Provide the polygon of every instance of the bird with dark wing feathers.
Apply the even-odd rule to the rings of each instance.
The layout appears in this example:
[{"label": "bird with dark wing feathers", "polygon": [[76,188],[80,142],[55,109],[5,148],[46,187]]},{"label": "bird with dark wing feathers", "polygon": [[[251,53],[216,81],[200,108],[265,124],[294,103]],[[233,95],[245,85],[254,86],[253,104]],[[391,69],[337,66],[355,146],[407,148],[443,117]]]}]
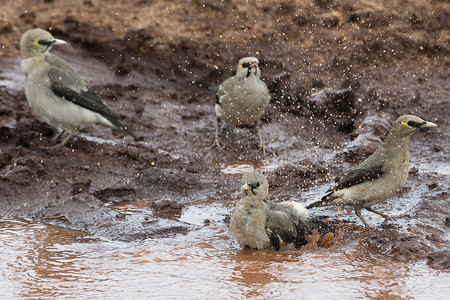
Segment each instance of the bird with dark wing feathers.
[{"label": "bird with dark wing feathers", "polygon": [[418,117],[410,115],[404,115],[397,119],[388,133],[384,143],[369,157],[345,176],[334,186],[329,189],[321,200],[306,206],[308,208],[338,205],[354,207],[356,214],[367,227],[370,227],[364,218],[361,214],[362,207],[387,219],[389,216],[372,208],[373,205],[379,204],[384,202],[390,197],[396,194],[404,185],[408,176],[409,166],[409,141],[412,134],[423,128],[438,126],[433,123],[425,121]]},{"label": "bird with dark wing feathers", "polygon": [[322,236],[330,232],[334,232],[332,228],[319,220],[309,216],[307,211],[301,204],[293,202],[277,204],[269,200],[269,186],[265,176],[256,171],[252,171],[245,174],[242,179],[242,187],[241,189],[242,197],[234,209],[230,225],[230,232],[234,236],[242,248],[263,249],[272,246],[277,250],[291,243],[297,248],[307,243],[305,237],[310,234],[313,230],[317,230]]},{"label": "bird with dark wing feathers", "polygon": [[22,60],[21,69],[26,78],[25,89],[26,97],[33,111],[47,123],[54,127],[61,128],[72,132],[59,144],[63,145],[80,129],[90,123],[99,123],[115,129],[119,129],[136,138],[133,132],[120,121],[121,117],[111,110],[102,100],[99,96],[79,75],[68,63],[56,55],[49,53],[52,46],[66,44],[66,42],[55,38],[47,31],[40,29],[33,29],[25,32],[20,40],[20,51]]}]

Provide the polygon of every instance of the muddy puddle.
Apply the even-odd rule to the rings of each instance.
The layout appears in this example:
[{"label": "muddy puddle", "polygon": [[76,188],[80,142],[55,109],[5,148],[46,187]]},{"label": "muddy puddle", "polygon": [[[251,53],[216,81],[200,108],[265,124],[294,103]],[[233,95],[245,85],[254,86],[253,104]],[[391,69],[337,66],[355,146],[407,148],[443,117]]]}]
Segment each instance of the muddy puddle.
[{"label": "muddy puddle", "polygon": [[[344,247],[335,245],[333,249],[320,248],[316,249],[306,247],[300,251],[288,248],[278,252],[271,250],[256,251],[239,249],[238,245],[230,239],[223,218],[230,208],[220,205],[212,206],[197,205],[183,211],[179,220],[191,224],[195,229],[185,234],[176,234],[156,239],[151,238],[131,243],[90,238],[82,232],[36,223],[18,220],[0,220],[0,240],[1,246],[0,259],[2,296],[6,298],[37,299],[74,298],[81,293],[84,298],[98,299],[127,298],[149,298],[156,297],[194,299],[200,297],[266,299],[270,297],[328,299],[446,299],[450,292],[450,274],[446,271],[430,269],[424,261],[405,262],[388,259],[382,254],[370,255],[356,247]],[[208,226],[203,226],[205,218],[209,220]]]}]

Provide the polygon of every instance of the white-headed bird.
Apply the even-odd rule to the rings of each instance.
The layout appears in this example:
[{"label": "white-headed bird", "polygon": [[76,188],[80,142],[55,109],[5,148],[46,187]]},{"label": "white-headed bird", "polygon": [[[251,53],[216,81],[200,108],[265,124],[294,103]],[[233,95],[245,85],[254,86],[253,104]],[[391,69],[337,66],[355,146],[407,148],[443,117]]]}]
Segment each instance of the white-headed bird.
[{"label": "white-headed bird", "polygon": [[214,144],[220,148],[219,137],[219,131],[220,121],[223,120],[227,123],[232,124],[237,127],[250,127],[256,130],[264,156],[265,154],[265,145],[260,133],[260,119],[269,103],[270,99],[269,91],[266,85],[260,78],[261,73],[258,59],[254,57],[246,57],[239,60],[236,73],[235,75],[225,80],[219,87],[216,93],[216,103],[215,107],[216,117],[216,123],[215,140]]}]

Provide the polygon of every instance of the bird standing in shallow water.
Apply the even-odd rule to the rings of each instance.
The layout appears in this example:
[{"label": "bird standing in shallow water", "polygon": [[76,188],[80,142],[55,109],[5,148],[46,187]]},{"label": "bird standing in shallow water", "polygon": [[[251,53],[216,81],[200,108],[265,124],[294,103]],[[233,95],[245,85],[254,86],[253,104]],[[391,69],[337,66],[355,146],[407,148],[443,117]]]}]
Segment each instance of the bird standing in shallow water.
[{"label": "bird standing in shallow water", "polygon": [[243,248],[247,247],[253,249],[263,249],[272,246],[277,250],[289,243],[293,243],[296,248],[306,244],[305,236],[311,234],[311,230],[317,230],[322,236],[329,232],[333,231],[331,227],[316,219],[308,216],[308,212],[301,204],[293,202],[278,204],[270,201],[268,193],[269,186],[265,176],[256,171],[252,171],[245,174],[242,179],[242,187],[241,189],[242,197],[234,209],[230,225],[230,232],[236,239]]},{"label": "bird standing in shallow water", "polygon": [[266,85],[260,78],[261,72],[258,65],[259,63],[258,59],[254,57],[246,57],[239,60],[236,73],[237,74],[225,80],[219,87],[216,94],[216,103],[215,107],[216,117],[216,123],[215,140],[213,144],[221,148],[219,141],[219,128],[221,120],[239,127],[251,127],[256,130],[264,156],[265,154],[265,145],[260,133],[259,122],[270,100],[270,96],[269,91]]},{"label": "bird standing in shallow water", "polygon": [[438,127],[433,123],[425,121],[418,117],[410,115],[404,115],[397,119],[388,133],[384,142],[373,154],[345,176],[334,186],[330,188],[322,199],[307,206],[307,208],[336,205],[350,206],[354,207],[356,214],[367,227],[370,227],[361,214],[361,209],[364,208],[387,219],[390,217],[372,208],[372,206],[384,202],[390,197],[396,194],[404,185],[408,176],[409,166],[409,142],[411,135],[422,128],[431,127]]},{"label": "bird standing in shallow water", "polygon": [[47,31],[40,29],[32,29],[24,33],[20,42],[20,51],[22,60],[21,69],[26,78],[25,89],[26,97],[33,111],[47,123],[54,127],[61,128],[72,132],[59,144],[63,145],[80,129],[90,123],[98,123],[121,130],[135,138],[137,137],[124,125],[120,121],[121,117],[111,110],[98,95],[70,66],[66,61],[55,55],[48,53],[52,46],[66,44],[66,42],[55,38]]}]

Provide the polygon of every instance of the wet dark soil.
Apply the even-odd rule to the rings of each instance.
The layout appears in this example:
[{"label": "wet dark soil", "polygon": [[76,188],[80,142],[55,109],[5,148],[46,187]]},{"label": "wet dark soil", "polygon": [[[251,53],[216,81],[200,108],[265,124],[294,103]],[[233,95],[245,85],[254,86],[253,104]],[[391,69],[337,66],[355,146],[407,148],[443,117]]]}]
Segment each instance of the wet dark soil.
[{"label": "wet dark soil", "polygon": [[[71,1],[38,1],[6,0],[0,14],[0,215],[5,218],[21,218],[56,224],[112,239],[133,240],[187,232],[195,228],[176,219],[182,209],[199,201],[206,204],[221,201],[231,209],[237,198],[241,173],[222,171],[231,166],[252,165],[263,170],[268,177],[273,198],[278,201],[291,199],[307,203],[316,199],[339,177],[374,151],[380,144],[393,121],[400,115],[413,114],[438,124],[439,128],[420,131],[411,140],[411,172],[408,182],[400,194],[378,208],[382,211],[399,217],[382,224],[379,218],[368,221],[374,228],[365,230],[352,213],[337,217],[335,209],[315,213],[329,215],[333,222],[341,223],[340,244],[354,243],[365,251],[379,252],[399,259],[428,259],[432,266],[444,269],[449,267],[449,165],[450,61],[450,5],[444,1],[389,1],[389,6],[379,1],[253,1],[249,2],[203,0],[181,1],[109,1],[89,0],[73,5]],[[24,96],[18,45],[22,32],[39,26],[71,44],[51,50],[70,62],[142,140],[137,142],[117,131],[97,125],[88,126],[64,147],[55,148],[52,138],[59,132],[42,122],[33,114]],[[214,137],[214,94],[209,88],[232,75],[238,58],[249,55],[257,56],[261,62],[262,78],[270,88],[272,101],[263,118],[262,135],[267,144],[268,157],[263,157],[257,138],[249,131],[224,125],[220,136],[225,152],[211,147]],[[138,216],[123,213],[115,207],[118,203],[145,202]],[[158,226],[160,218],[173,220],[168,227]]]}]

